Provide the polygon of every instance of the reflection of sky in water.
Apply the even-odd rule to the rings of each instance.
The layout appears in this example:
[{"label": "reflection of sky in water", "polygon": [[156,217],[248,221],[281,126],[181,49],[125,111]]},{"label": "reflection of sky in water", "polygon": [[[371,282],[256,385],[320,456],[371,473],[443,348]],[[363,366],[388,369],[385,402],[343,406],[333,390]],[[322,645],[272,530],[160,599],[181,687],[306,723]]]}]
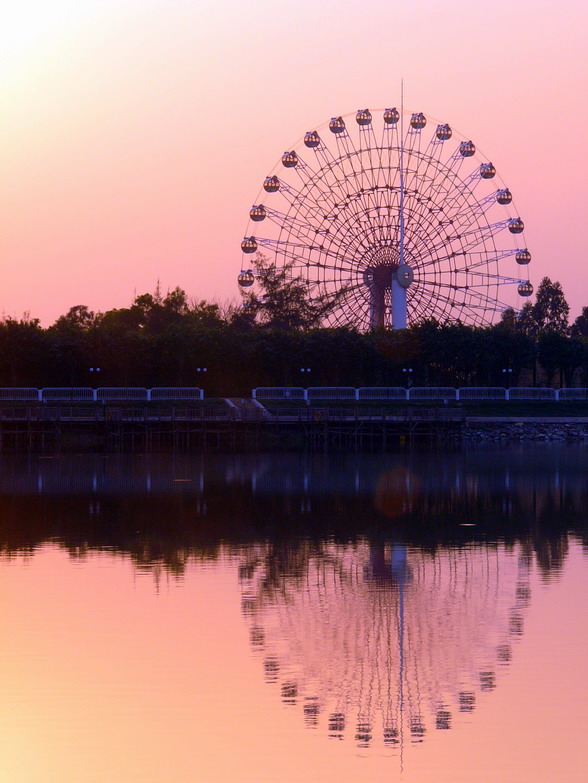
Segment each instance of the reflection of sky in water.
[{"label": "reflection of sky in water", "polygon": [[[585,616],[588,486],[584,446],[373,455],[321,455],[87,456],[0,459],[0,543],[5,635],[2,687],[8,704],[0,719],[7,753],[17,769],[39,766],[38,780],[88,780],[87,760],[91,758],[96,780],[306,780],[323,770],[342,783],[388,779],[390,755],[397,756],[408,781],[582,780],[586,727]],[[42,753],[32,759],[30,747],[51,749],[51,764]]]},{"label": "reflection of sky in water", "polygon": [[363,541],[355,545],[324,544],[319,550],[303,545],[290,549],[261,545],[244,552],[240,569],[243,612],[250,627],[250,644],[262,660],[266,681],[277,688],[285,705],[299,705],[309,728],[321,725],[332,737],[354,739],[362,748],[380,742],[393,746],[409,740],[420,743],[429,731],[450,729],[460,714],[473,712],[479,693],[494,690],[511,659],[513,643],[523,632],[523,612],[529,601],[529,554],[521,545],[511,549],[476,545],[430,553],[409,546]]}]

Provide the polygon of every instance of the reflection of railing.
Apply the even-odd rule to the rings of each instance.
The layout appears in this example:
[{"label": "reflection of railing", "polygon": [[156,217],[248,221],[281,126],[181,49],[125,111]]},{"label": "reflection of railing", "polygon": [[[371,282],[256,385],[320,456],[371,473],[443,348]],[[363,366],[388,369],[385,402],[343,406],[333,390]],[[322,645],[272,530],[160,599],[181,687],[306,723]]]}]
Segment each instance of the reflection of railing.
[{"label": "reflection of railing", "polygon": [[85,407],[66,406],[34,407],[22,407],[13,408],[0,407],[0,421],[17,421],[40,422],[46,421],[63,422],[71,421],[88,422],[112,421],[123,422],[160,422],[217,421],[232,421],[235,417],[235,413],[231,409],[220,407],[184,408],[172,407],[165,409],[154,409],[146,408],[101,406]]},{"label": "reflection of railing", "polygon": [[268,411],[245,411],[242,416],[243,420],[249,420],[283,422],[294,422],[314,424],[331,422],[335,423],[368,422],[450,421],[464,421],[465,413],[462,409],[445,407],[437,408],[419,408],[400,409],[393,414],[384,409],[348,407],[349,408],[323,407],[314,405],[310,407],[280,407],[272,408]]},{"label": "reflection of railing", "polygon": [[569,388],[563,389],[528,387],[459,387],[414,387],[410,388],[396,387],[310,387],[306,389],[301,387],[257,387],[252,390],[252,398],[260,400],[304,400],[308,402],[333,400],[338,401],[350,400],[361,401],[455,401],[478,400],[565,401],[588,401],[588,388]]}]

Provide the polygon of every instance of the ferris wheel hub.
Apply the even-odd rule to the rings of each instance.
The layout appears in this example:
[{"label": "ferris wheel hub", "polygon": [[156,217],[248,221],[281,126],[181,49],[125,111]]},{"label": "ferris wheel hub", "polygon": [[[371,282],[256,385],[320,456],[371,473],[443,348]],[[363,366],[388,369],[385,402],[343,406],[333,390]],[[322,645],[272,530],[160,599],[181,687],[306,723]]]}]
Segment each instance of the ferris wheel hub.
[{"label": "ferris wheel hub", "polygon": [[399,285],[403,288],[407,288],[411,285],[414,280],[414,272],[412,268],[407,264],[402,264],[396,269],[395,276],[397,281]]}]

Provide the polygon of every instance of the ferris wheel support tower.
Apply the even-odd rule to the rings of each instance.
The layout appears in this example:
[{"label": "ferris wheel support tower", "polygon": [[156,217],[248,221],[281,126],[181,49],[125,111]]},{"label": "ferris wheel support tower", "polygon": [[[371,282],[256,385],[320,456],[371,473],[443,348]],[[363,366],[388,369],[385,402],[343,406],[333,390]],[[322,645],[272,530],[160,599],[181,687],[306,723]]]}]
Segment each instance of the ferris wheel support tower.
[{"label": "ferris wheel support tower", "polygon": [[399,267],[393,270],[391,284],[391,324],[393,329],[405,329],[407,325],[407,288],[412,280],[407,282],[398,278],[398,271],[405,266],[404,251],[404,198],[405,194],[404,173],[404,103],[403,82],[401,82],[401,110],[400,119],[401,131],[400,164],[400,211],[399,258]]}]

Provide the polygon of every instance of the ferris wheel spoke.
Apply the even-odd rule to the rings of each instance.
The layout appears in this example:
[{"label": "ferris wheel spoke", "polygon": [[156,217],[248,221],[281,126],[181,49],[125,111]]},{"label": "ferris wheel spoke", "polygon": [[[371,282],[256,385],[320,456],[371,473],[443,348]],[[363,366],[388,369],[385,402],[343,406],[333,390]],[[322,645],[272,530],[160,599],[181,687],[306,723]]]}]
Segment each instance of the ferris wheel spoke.
[{"label": "ferris wheel spoke", "polygon": [[350,287],[344,291],[340,300],[337,304],[339,308],[350,308],[352,311],[354,321],[359,318],[365,317],[365,306],[368,302],[368,300],[359,286]]},{"label": "ferris wheel spoke", "polygon": [[[469,269],[475,269],[479,267],[487,267],[500,261],[500,260],[514,256],[517,251],[516,247],[499,251],[496,250],[492,251],[483,251],[468,253],[467,255],[469,261],[468,266]],[[464,252],[462,255],[466,256]],[[477,255],[479,258],[475,259]]]},{"label": "ferris wheel spoke", "polygon": [[489,224],[486,226],[480,226],[473,230],[460,234],[447,234],[439,238],[436,243],[428,245],[426,249],[429,256],[441,249],[449,247],[454,247],[454,243],[459,243],[459,247],[461,251],[469,252],[474,250],[479,246],[483,246],[485,241],[489,240],[507,227],[509,221],[501,221],[494,224]]},{"label": "ferris wheel spoke", "polygon": [[445,218],[442,222],[444,227],[462,235],[478,228],[482,222],[487,224],[486,215],[494,203],[489,198],[484,205],[477,204],[473,205],[462,205],[460,210],[452,214],[446,213]]},{"label": "ferris wheel spoke", "polygon": [[376,183],[379,194],[380,189],[385,189],[387,184],[388,184],[386,174],[388,170],[385,160],[385,146],[383,142],[384,128],[382,131],[382,139],[378,145],[375,132],[372,127],[372,133],[374,141],[373,146],[377,155],[377,165],[376,169],[377,173],[377,179]]},{"label": "ferris wheel spoke", "polygon": [[486,310],[491,307],[495,297],[490,296],[486,286],[483,291],[479,291],[475,290],[470,287],[466,288],[447,284],[446,282],[435,285],[435,296],[444,301],[449,302],[455,302],[455,293],[459,292],[464,299],[456,303],[458,307],[468,307],[477,310]]},{"label": "ferris wheel spoke", "polygon": [[393,129],[386,128],[384,131],[385,140],[386,142],[383,156],[386,166],[384,174],[384,180],[385,186],[389,190],[400,186],[396,184],[399,173],[399,158],[400,144],[398,138],[398,131],[395,125]]},{"label": "ferris wheel spoke", "polygon": [[420,181],[425,180],[430,176],[430,170],[434,170],[440,162],[444,142],[437,140],[434,133],[424,153],[419,155],[416,159],[415,164],[414,171],[411,176],[406,179],[406,185],[409,190],[414,187],[414,180]]},{"label": "ferris wheel spoke", "polygon": [[464,162],[464,158],[456,152],[445,162],[439,161],[437,165],[430,169],[429,174],[431,177],[430,194],[435,201],[444,207],[445,203],[454,197],[463,198],[464,194],[472,191],[469,182],[469,178],[464,179],[459,175]]},{"label": "ferris wheel spoke", "polygon": [[[423,261],[419,266],[420,269],[426,269],[429,267],[437,267],[446,264],[453,264],[453,268],[456,273],[465,273],[480,268],[488,269],[491,265],[495,265],[501,258],[505,258],[513,255],[514,251],[505,251],[502,253],[494,253],[488,250],[482,259],[475,260],[472,255],[484,255],[483,253],[475,254],[469,254],[463,251],[443,255],[437,255]],[[458,266],[458,259],[461,258],[464,266]]]},{"label": "ferris wheel spoke", "polygon": [[301,193],[310,199],[322,204],[326,206],[330,209],[335,202],[333,196],[333,187],[337,186],[335,180],[330,183],[326,181],[324,175],[308,167],[306,169],[296,166],[295,171],[301,183],[301,187],[298,190],[299,198]]},{"label": "ferris wheel spoke", "polygon": [[336,142],[339,153],[339,158],[342,162],[346,172],[350,181],[355,183],[355,189],[359,190],[363,187],[361,177],[361,171],[356,165],[356,161],[358,153],[347,130],[342,133],[336,134]]},{"label": "ferris wheel spoke", "polygon": [[314,178],[308,180],[301,188],[293,189],[293,196],[290,200],[291,204],[304,208],[307,213],[312,214],[313,211],[319,209],[323,212],[329,213],[336,204],[334,187],[337,186],[335,182],[326,183],[329,187],[323,187],[320,178]]},{"label": "ferris wheel spoke", "polygon": [[410,305],[412,310],[417,312],[427,318],[435,318],[439,320],[455,306],[455,302],[453,298],[446,298],[435,295],[435,292],[431,291],[429,295],[418,298],[415,303],[411,298]]},{"label": "ferris wheel spoke", "polygon": [[[492,209],[492,208],[498,202],[498,192],[496,191],[475,201],[473,193],[470,194],[465,191],[460,198],[447,199],[444,204],[444,215],[447,220],[466,222],[481,218]],[[466,194],[471,197],[466,199]]]},{"label": "ferris wheel spoke", "polygon": [[470,268],[465,271],[468,275],[475,279],[479,278],[482,281],[498,285],[517,285],[524,281],[519,278],[509,277],[495,273],[485,272],[478,272]]},{"label": "ferris wheel spoke", "polygon": [[375,133],[371,124],[368,134],[368,142],[366,146],[362,151],[367,151],[370,166],[369,167],[372,173],[370,183],[377,191],[386,186],[385,169],[383,163],[383,155],[384,151],[381,146],[379,147],[376,140]]},{"label": "ferris wheel spoke", "polygon": [[325,245],[318,245],[301,241],[293,241],[289,238],[279,239],[266,239],[258,238],[259,245],[275,250],[278,250],[290,259],[299,259],[304,258],[307,265],[323,268],[327,266],[327,262],[321,259],[328,259],[328,263],[346,273],[350,272],[354,267],[352,256],[348,255],[339,248],[331,248]]},{"label": "ferris wheel spoke", "polygon": [[[277,237],[277,242],[287,242],[295,244],[301,244],[310,247],[320,246],[322,239],[320,231],[316,230],[313,231],[304,229],[300,229],[298,225],[285,224]],[[260,243],[264,243],[264,238],[259,238]]]},{"label": "ferris wheel spoke", "polygon": [[474,250],[477,246],[482,245],[491,238],[496,236],[501,232],[508,227],[509,220],[503,220],[492,224],[480,225],[470,230],[455,236],[454,239],[460,242],[463,250],[470,251]]},{"label": "ferris wheel spoke", "polygon": [[370,206],[364,207],[359,198],[354,204],[352,209],[339,214],[338,218],[331,224],[329,233],[334,241],[348,241],[349,234],[358,234],[370,233],[374,236],[381,234],[382,224],[381,213],[373,210]]},{"label": "ferris wheel spoke", "polygon": [[330,201],[333,210],[341,208],[341,205],[347,202],[353,188],[350,189],[350,184],[345,171],[341,164],[341,160],[337,160],[334,165],[325,165],[316,175],[317,181],[321,181],[325,187],[329,188],[331,196]]},{"label": "ferris wheel spoke", "polygon": [[277,210],[265,207],[267,220],[282,229],[286,227],[294,229],[304,234],[311,235],[314,233],[320,233],[321,229],[321,224],[317,222],[305,219],[305,216],[298,217],[295,215],[281,212]]}]

